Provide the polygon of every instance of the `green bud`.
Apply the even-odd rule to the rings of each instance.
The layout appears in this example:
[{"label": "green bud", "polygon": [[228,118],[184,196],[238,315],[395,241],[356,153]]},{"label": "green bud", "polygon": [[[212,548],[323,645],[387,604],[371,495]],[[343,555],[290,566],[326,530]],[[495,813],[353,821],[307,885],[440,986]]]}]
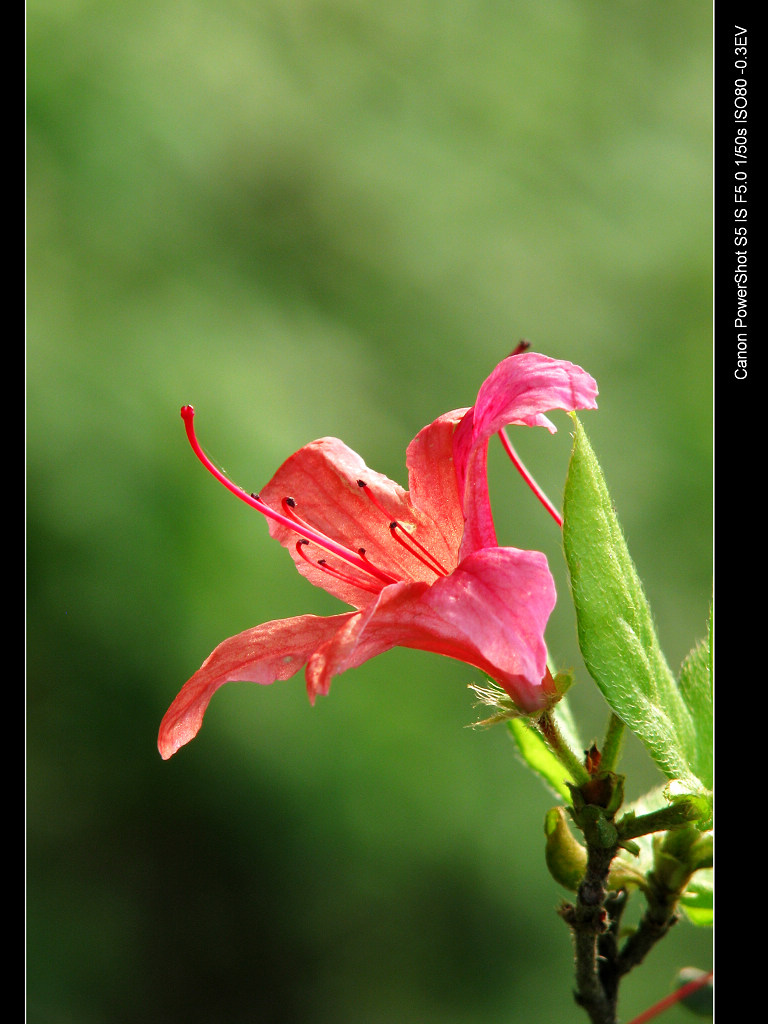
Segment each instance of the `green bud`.
[{"label": "green bud", "polygon": [[[565,810],[561,807],[554,807],[547,812],[544,828],[546,839],[545,860],[551,875],[563,887],[575,892],[583,879],[586,871],[587,861],[587,851],[574,837],[567,823],[568,819]],[[613,860],[608,880],[609,888],[615,890],[645,889],[646,877],[624,858],[618,857]]]},{"label": "green bud", "polygon": [[545,860],[551,875],[559,884],[572,891],[576,891],[585,874],[587,859],[587,852],[575,838],[568,827],[565,811],[562,807],[554,807],[547,812],[544,828],[546,839]]},{"label": "green bud", "polygon": [[711,833],[701,834],[695,826],[689,826],[654,836],[653,845],[654,860],[653,873],[654,883],[660,891],[679,898],[685,891],[692,877],[697,870],[711,866],[713,842]]}]

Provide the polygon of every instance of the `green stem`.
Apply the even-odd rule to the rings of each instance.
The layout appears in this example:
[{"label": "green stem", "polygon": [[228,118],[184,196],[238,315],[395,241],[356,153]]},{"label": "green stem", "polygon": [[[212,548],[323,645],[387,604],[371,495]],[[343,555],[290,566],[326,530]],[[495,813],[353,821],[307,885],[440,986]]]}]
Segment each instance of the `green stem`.
[{"label": "green stem", "polygon": [[[673,829],[678,829],[690,822],[697,820],[698,814],[697,808],[690,803],[682,802],[639,816],[630,813],[624,816],[617,824],[621,840],[633,839],[641,836]],[[698,838],[698,832],[693,834]]]},{"label": "green stem", "polygon": [[539,717],[536,724],[552,752],[569,772],[577,785],[583,785],[589,781],[590,776],[580,759],[571,749],[565,740],[558,726],[552,711],[545,711]]},{"label": "green stem", "polygon": [[619,976],[626,974],[641,963],[647,954],[668,932],[679,918],[678,902],[699,862],[699,847],[704,843],[696,828],[689,826],[670,831],[655,850],[653,869],[647,875],[647,885],[644,891],[647,902],[647,906],[637,928],[626,941],[616,961],[615,967]]},{"label": "green stem", "polygon": [[616,770],[622,747],[625,729],[623,721],[616,715],[612,713],[608,723],[601,751],[600,771],[612,772]]}]

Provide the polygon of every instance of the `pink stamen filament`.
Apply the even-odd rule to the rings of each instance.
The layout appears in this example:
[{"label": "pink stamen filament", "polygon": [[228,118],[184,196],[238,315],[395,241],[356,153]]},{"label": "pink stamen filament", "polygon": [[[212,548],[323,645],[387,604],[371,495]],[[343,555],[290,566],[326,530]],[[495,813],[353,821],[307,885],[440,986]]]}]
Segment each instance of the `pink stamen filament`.
[{"label": "pink stamen filament", "polygon": [[362,559],[368,564],[370,564],[368,559],[367,558],[366,553],[366,549],[363,547],[359,547],[358,552]]},{"label": "pink stamen filament", "polygon": [[[448,576],[449,572],[418,540],[406,531],[404,527],[397,521],[392,521],[389,526],[390,531],[394,539],[430,569],[438,575]],[[398,529],[404,536],[397,534]],[[415,551],[413,545],[420,550]]]},{"label": "pink stamen filament", "polygon": [[328,565],[326,559],[319,559],[315,562],[302,550],[311,542],[302,538],[297,541],[295,546],[297,552],[301,558],[309,564],[320,568],[328,574],[338,579],[355,587],[377,595],[380,591],[380,587],[368,580],[358,580]]},{"label": "pink stamen filament", "polygon": [[497,433],[509,457],[535,495],[549,513],[562,528],[563,522],[562,517],[526,468],[515,451],[504,428]]},{"label": "pink stamen filament", "polygon": [[[389,528],[393,539],[437,575],[442,576],[448,576],[449,572],[429,550],[407,531],[399,521],[390,519]],[[363,480],[358,480],[358,485],[381,513],[388,519],[388,514],[371,492],[369,487]]]},{"label": "pink stamen filament", "polygon": [[386,585],[396,582],[395,578],[379,569],[355,553],[315,530],[298,521],[274,510],[264,503],[257,495],[248,493],[228,479],[211,461],[204,453],[196,437],[193,424],[194,408],[188,405],[181,408],[181,413],[189,442],[196,456],[209,472],[233,494],[268,518],[286,527],[331,554],[352,565]]},{"label": "pink stamen filament", "polygon": [[[281,502],[285,515],[303,531],[314,532],[312,527],[301,518],[296,511],[296,503],[294,497],[286,496]],[[368,559],[363,557],[365,553],[365,548],[359,548],[358,553],[367,573],[374,574],[377,578],[386,577],[389,583],[402,582],[397,577],[377,568]],[[339,578],[345,578],[347,582],[357,584],[352,577],[344,577],[340,575]],[[356,560],[353,564],[360,568],[360,563]],[[319,560],[314,564],[325,564]],[[346,561],[351,562],[347,557]]]}]

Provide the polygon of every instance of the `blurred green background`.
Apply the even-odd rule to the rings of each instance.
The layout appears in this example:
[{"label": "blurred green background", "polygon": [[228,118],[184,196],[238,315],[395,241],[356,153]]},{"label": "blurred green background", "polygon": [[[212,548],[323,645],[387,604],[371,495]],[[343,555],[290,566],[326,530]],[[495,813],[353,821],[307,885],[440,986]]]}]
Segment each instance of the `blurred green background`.
[{"label": "blurred green background", "polygon": [[[580,1024],[572,999],[570,936],[554,910],[564,894],[545,872],[542,825],[553,798],[517,760],[506,730],[472,731],[471,669],[423,652],[394,651],[334,681],[330,697],[309,708],[302,676],[267,689],[234,683],[216,695],[200,736],[167,764],[155,752],[157,725],[177,690],[220,640],[264,619],[344,610],[301,578],[256,515],[211,481],[188,450],[178,407],[194,402],[201,442],[240,484],[257,490],[289,454],[315,436],[339,435],[374,468],[405,484],[404,447],[421,427],[445,410],[472,404],[478,385],[522,336],[539,351],[582,364],[600,383],[600,410],[581,415],[603,467],[673,667],[703,633],[711,587],[711,10],[695,2],[407,0],[176,0],[33,0],[27,5],[28,65],[27,629],[28,1019],[32,1024],[325,1024],[344,1022]],[[547,552],[561,594],[547,637],[556,663],[578,671],[572,701],[588,740],[601,736],[605,711],[579,660],[558,532],[494,445],[490,467],[500,541]],[[624,987],[623,1020],[665,995],[678,966],[710,967],[710,934],[683,922]],[[568,417],[555,413],[559,434],[515,428],[512,440],[547,491],[559,503],[569,451]],[[632,797],[658,779],[632,742],[624,758]]]}]

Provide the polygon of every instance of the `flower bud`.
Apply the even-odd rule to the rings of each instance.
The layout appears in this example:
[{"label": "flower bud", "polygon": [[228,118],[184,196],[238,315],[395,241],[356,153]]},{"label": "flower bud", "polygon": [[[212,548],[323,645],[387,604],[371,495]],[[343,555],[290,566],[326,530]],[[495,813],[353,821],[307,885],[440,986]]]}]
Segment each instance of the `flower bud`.
[{"label": "flower bud", "polygon": [[544,828],[546,839],[545,860],[551,875],[559,884],[572,891],[576,891],[585,874],[587,861],[587,853],[571,832],[568,826],[564,809],[558,806],[547,811]]}]

